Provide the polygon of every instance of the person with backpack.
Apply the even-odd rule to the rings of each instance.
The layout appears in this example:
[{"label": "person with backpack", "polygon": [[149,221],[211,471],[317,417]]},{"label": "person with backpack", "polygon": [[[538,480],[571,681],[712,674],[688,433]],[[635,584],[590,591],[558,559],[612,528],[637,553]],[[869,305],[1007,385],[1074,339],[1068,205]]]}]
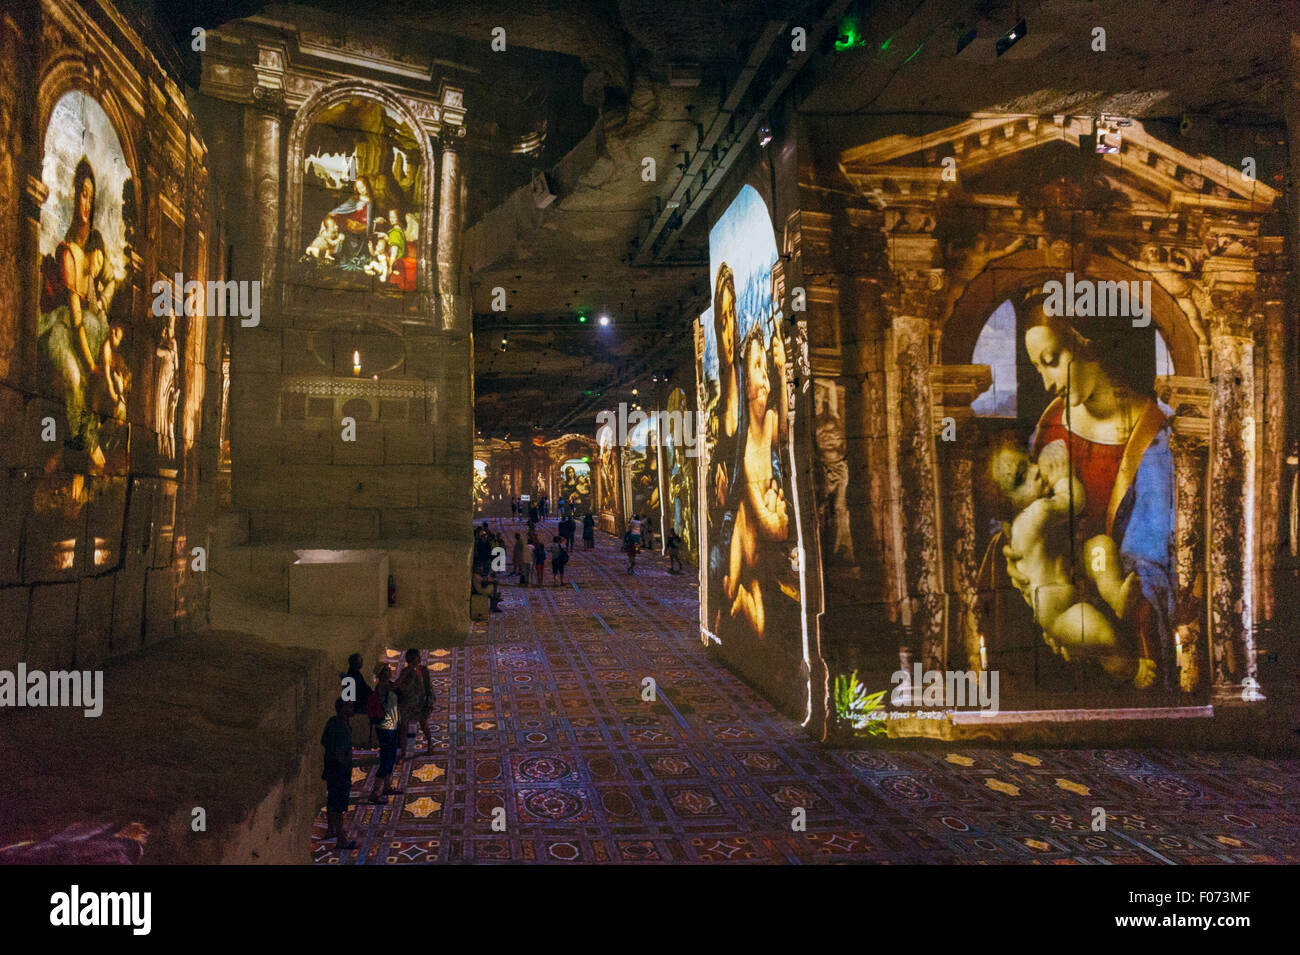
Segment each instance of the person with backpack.
[{"label": "person with backpack", "polygon": [[568,560],[568,554],[560,536],[554,536],[551,551],[552,572],[556,580],[555,586],[564,586],[564,570]]},{"label": "person with backpack", "polygon": [[378,805],[386,805],[390,795],[398,794],[402,791],[390,785],[390,778],[396,763],[399,740],[400,716],[396,685],[391,678],[391,669],[388,663],[379,663],[375,669],[376,685],[369,701],[369,712],[372,720],[376,725],[376,732],[379,739],[379,762],[369,802]]}]

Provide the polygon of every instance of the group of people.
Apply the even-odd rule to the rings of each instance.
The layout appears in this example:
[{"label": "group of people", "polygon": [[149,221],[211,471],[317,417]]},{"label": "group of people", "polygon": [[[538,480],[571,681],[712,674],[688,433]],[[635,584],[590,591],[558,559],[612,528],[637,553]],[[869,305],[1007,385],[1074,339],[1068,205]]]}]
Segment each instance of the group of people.
[{"label": "group of people", "polygon": [[335,701],[335,714],[326,724],[321,739],[324,755],[323,779],[327,789],[327,839],[334,839],[338,849],[355,849],[355,842],[345,840],[342,817],[348,808],[352,780],[353,750],[352,717],[366,715],[378,741],[379,763],[368,801],[377,805],[387,804],[390,796],[402,792],[392,785],[392,774],[403,759],[415,755],[417,726],[424,736],[427,753],[433,749],[429,723],[435,697],[428,669],[421,663],[419,650],[412,648],[404,653],[404,665],[396,677],[389,662],[380,662],[373,668],[374,686],[363,673],[364,661],[359,653],[349,657],[347,673],[341,675],[342,693]]},{"label": "group of people", "polygon": [[511,498],[511,513],[513,519],[520,520],[526,517],[530,522],[535,523],[546,518],[549,512],[549,501],[546,496],[542,496],[537,501],[525,502],[520,498]]},{"label": "group of people", "polygon": [[521,586],[529,586],[530,582],[538,586],[544,586],[544,575],[546,562],[549,555],[556,586],[564,586],[564,574],[568,561],[573,538],[573,522],[569,521],[570,526],[567,538],[560,535],[553,536],[549,552],[543,540],[530,523],[527,540],[520,533],[516,533],[512,556],[512,564]]},{"label": "group of people", "polygon": [[491,530],[486,521],[476,528],[475,533],[473,565],[471,576],[471,590],[474,594],[488,596],[490,612],[503,612],[500,607],[502,596],[493,566],[493,556],[499,547],[502,554],[505,550],[505,539],[502,535]]},{"label": "group of people", "polygon": [[[647,548],[654,547],[654,534],[649,522],[643,515],[634,514],[629,523],[623,539],[623,550],[628,560],[626,574],[635,575],[636,556],[643,545]],[[673,527],[669,527],[664,542],[666,552],[669,559],[669,573],[678,574],[682,572],[683,566],[680,556],[682,539]]]}]

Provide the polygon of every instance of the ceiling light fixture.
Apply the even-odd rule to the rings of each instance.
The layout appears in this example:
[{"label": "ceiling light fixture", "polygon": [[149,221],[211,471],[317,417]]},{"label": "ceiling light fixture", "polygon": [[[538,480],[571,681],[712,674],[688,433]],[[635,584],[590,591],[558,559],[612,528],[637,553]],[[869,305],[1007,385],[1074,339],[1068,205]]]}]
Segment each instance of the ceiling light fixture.
[{"label": "ceiling light fixture", "polygon": [[996,55],[999,57],[1014,45],[1027,34],[1027,27],[1026,20],[1022,18],[1012,29],[997,40],[996,47]]},{"label": "ceiling light fixture", "polygon": [[600,326],[605,327],[610,324],[610,319],[608,315],[602,314],[598,319]]}]

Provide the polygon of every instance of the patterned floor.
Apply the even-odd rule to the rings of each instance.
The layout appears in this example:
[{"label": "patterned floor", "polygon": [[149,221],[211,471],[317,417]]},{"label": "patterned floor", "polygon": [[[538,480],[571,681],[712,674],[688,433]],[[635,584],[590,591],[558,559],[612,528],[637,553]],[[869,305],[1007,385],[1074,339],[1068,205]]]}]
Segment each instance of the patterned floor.
[{"label": "patterned floor", "polygon": [[[1300,863],[1300,760],[1265,760],[1238,753],[1107,750],[826,750],[806,739],[799,727],[705,655],[697,637],[695,577],[669,575],[661,557],[645,558],[629,578],[612,539],[602,534],[593,553],[578,549],[569,565],[567,587],[507,588],[504,612],[476,625],[466,647],[427,653],[437,693],[434,753],[403,763],[394,779],[405,792],[383,808],[361,803],[345,819],[359,849],[340,854],[323,842],[323,810],[313,833],[313,857],[318,863],[533,862],[792,862],[1137,864]],[[354,771],[354,799],[369,790],[373,759]],[[658,703],[641,701],[641,680],[650,675],[658,682]],[[1092,831],[1093,810],[1105,809],[1106,831]],[[792,829],[799,808],[806,814],[806,831]],[[517,525],[505,522],[510,542]]]}]

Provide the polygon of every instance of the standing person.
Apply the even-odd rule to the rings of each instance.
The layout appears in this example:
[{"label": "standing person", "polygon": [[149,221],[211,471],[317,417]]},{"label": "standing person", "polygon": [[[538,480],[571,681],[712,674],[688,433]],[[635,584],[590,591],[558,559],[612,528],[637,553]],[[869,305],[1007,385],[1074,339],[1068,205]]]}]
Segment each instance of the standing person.
[{"label": "standing person", "polygon": [[512,520],[517,519],[518,515],[519,505],[517,499],[512,496],[510,504]]},{"label": "standing person", "polygon": [[521,555],[517,560],[517,569],[519,573],[521,585],[525,587],[529,586],[533,571],[532,533],[530,530],[528,542],[516,541],[516,552]]},{"label": "standing person", "polygon": [[515,533],[515,540],[512,551],[512,565],[515,573],[521,575],[520,583],[526,586],[526,582],[523,578],[523,571],[525,546],[520,533]]},{"label": "standing person", "polygon": [[538,505],[530,502],[528,513],[530,528],[537,523],[539,518]]},{"label": "standing person", "polygon": [[640,516],[634,513],[629,525],[629,532],[632,538],[633,543],[639,546],[642,542],[642,522]]},{"label": "standing person", "polygon": [[416,733],[410,730],[411,723],[415,723],[423,733],[427,752],[431,751],[432,745],[428,722],[432,706],[432,690],[430,677],[426,667],[421,664],[419,650],[412,648],[405,651],[405,666],[397,683],[403,697],[400,714],[409,745],[403,745],[401,756],[405,755],[408,750],[414,755]]},{"label": "standing person", "polygon": [[624,553],[626,554],[628,562],[626,573],[633,576],[635,572],[635,559],[638,545],[637,542],[638,535],[634,535],[630,527],[624,538]]},{"label": "standing person", "polygon": [[679,550],[681,539],[674,528],[669,527],[668,534],[665,543],[670,561],[670,567],[669,572],[674,574],[682,572],[683,565],[679,555]]},{"label": "standing person", "polygon": [[553,575],[556,579],[555,586],[564,586],[564,569],[568,560],[568,554],[562,542],[563,538],[559,536],[554,536],[551,551],[552,569]]},{"label": "standing person", "polygon": [[583,516],[583,537],[585,549],[589,550],[594,548],[594,536],[595,522],[592,514],[589,512]]},{"label": "standing person", "polygon": [[546,559],[546,549],[539,538],[534,538],[533,548],[533,560],[536,584],[540,587],[544,585],[544,571]]},{"label": "standing person", "polygon": [[379,695],[381,715],[376,731],[379,741],[379,760],[375,780],[369,800],[372,804],[381,805],[387,804],[389,795],[398,794],[402,791],[390,786],[390,778],[396,763],[399,740],[400,714],[396,686],[391,677],[391,667],[386,663],[379,663],[375,669],[376,684],[374,692]]},{"label": "standing person", "polygon": [[341,697],[335,700],[335,715],[327,721],[321,739],[324,750],[324,767],[321,778],[327,783],[327,830],[325,838],[336,840],[336,850],[356,849],[355,841],[344,841],[343,816],[348,807],[351,786],[352,766],[352,737],[350,721],[353,705]]},{"label": "standing person", "polygon": [[355,696],[352,706],[354,714],[366,714],[368,707],[368,700],[372,690],[362,671],[363,665],[363,659],[360,653],[353,653],[348,660],[348,671],[344,674],[342,679],[351,678]]},{"label": "standing person", "polygon": [[568,550],[571,552],[574,545],[574,537],[576,529],[576,524],[572,516],[566,516],[559,526],[560,534],[565,541]]}]

